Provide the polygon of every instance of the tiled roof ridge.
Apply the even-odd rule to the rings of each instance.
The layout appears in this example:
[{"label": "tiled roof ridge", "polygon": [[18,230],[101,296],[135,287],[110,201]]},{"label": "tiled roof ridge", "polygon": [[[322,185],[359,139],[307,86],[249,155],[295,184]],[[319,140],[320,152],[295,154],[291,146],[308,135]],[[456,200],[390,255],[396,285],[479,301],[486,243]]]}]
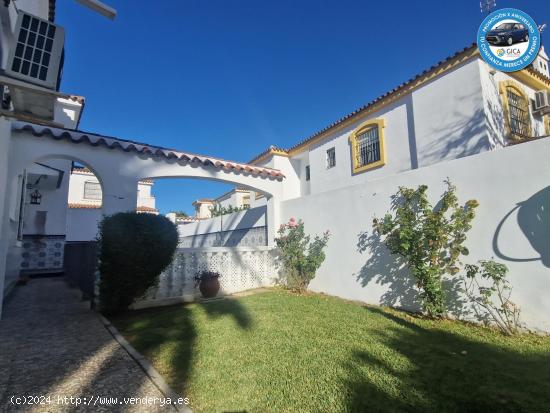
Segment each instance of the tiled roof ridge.
[{"label": "tiled roof ridge", "polygon": [[183,152],[176,150],[123,139],[115,138],[76,130],[61,128],[57,128],[40,125],[40,128],[36,128],[34,124],[28,122],[14,121],[13,126],[14,131],[20,132],[24,131],[29,132],[37,137],[49,136],[54,139],[59,140],[65,139],[75,143],[80,143],[85,142],[93,146],[104,146],[110,149],[118,149],[128,152],[132,152],[192,163],[199,163],[205,166],[211,166],[219,169],[230,170],[247,173],[253,175],[265,176],[271,179],[281,180],[285,177],[280,170],[266,167],[260,167],[243,163],[212,157]]},{"label": "tiled roof ridge", "polygon": [[[76,203],[68,203],[68,208],[71,209],[100,209],[102,208],[102,204],[98,204]],[[135,211],[142,212],[157,212],[159,211],[155,208],[146,206],[137,206]]]},{"label": "tiled roof ridge", "polygon": [[68,208],[73,209],[98,209],[102,208],[102,205],[100,204],[94,204],[76,203],[68,203]]},{"label": "tiled roof ridge", "polygon": [[137,206],[136,210],[139,212],[157,212],[159,211],[155,208],[146,206]]},{"label": "tiled roof ridge", "polygon": [[398,92],[437,69],[462,55],[477,49],[477,43],[472,43],[472,44],[458,51],[433,65],[429,68],[414,76],[390,90],[377,97],[353,111],[341,117],[327,126],[319,130],[310,136],[303,139],[297,143],[286,149],[273,146],[270,147],[250,160],[249,163],[252,163],[273,151],[279,151],[287,154],[291,151],[305,144],[331,129],[339,125],[345,121],[364,111],[383,100]]}]

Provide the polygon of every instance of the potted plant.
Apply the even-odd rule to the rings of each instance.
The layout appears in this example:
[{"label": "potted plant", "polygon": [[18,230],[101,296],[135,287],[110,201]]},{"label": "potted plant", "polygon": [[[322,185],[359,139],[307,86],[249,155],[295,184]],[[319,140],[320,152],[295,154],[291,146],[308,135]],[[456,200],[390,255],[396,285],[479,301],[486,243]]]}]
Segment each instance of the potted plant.
[{"label": "potted plant", "polygon": [[220,284],[219,280],[220,274],[216,272],[204,270],[197,273],[195,277],[194,277],[196,285],[198,285],[199,289],[201,293],[204,298],[211,298],[215,297],[218,293],[220,288]]}]

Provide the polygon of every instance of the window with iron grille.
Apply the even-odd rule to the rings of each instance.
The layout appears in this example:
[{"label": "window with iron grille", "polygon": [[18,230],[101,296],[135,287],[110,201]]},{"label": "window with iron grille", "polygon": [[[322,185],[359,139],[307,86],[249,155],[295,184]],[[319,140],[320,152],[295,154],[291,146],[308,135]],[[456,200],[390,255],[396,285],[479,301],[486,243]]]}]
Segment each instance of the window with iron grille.
[{"label": "window with iron grille", "polygon": [[306,181],[309,181],[310,179],[310,167],[308,164],[305,168],[305,177]]},{"label": "window with iron grille", "polygon": [[327,150],[326,161],[327,169],[329,169],[335,166],[336,164],[335,153],[335,149],[334,147]]},{"label": "window with iron grille", "polygon": [[356,165],[359,167],[367,165],[381,160],[379,133],[379,129],[377,126],[373,126],[357,135],[355,142],[356,146]]},{"label": "window with iron grille", "polygon": [[101,185],[97,182],[85,182],[84,187],[84,197],[85,199],[96,200],[101,200],[102,198],[102,194]]},{"label": "window with iron grille", "polygon": [[510,130],[514,134],[523,137],[529,136],[530,132],[529,103],[527,99],[512,88],[507,88],[506,93],[507,91]]}]

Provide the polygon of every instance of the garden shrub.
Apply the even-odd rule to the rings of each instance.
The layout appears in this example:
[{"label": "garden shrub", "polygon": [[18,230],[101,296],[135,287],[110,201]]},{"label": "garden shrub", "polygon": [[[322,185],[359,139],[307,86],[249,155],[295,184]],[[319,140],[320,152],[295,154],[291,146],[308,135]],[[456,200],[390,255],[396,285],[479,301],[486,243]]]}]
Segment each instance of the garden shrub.
[{"label": "garden shrub", "polygon": [[[519,307],[510,300],[512,291],[512,287],[506,277],[508,270],[506,265],[490,260],[482,260],[476,265],[466,265],[466,274],[463,278],[464,292],[474,306],[474,310],[478,316],[488,324],[496,325],[504,334],[509,335],[515,334],[519,331],[520,323],[519,321],[520,311]],[[485,310],[487,317],[481,314],[480,310]]]},{"label": "garden shrub", "polygon": [[375,231],[384,236],[383,240],[391,253],[402,256],[415,279],[420,295],[424,312],[431,317],[441,317],[446,314],[445,297],[442,283],[444,274],[453,275],[459,273],[460,255],[467,255],[468,251],[463,245],[475,214],[475,208],[480,204],[475,200],[469,200],[462,207],[458,203],[455,186],[446,180],[447,188],[438,203],[434,208],[427,199],[427,185],[422,185],[416,189],[400,187],[392,202],[392,209],[396,214],[386,214],[382,220],[374,219],[373,224]]},{"label": "garden shrub", "polygon": [[302,220],[297,221],[292,217],[288,223],[281,225],[278,231],[279,237],[275,239],[279,251],[283,266],[284,274],[283,281],[288,288],[298,291],[302,291],[306,290],[310,282],[315,276],[316,271],[321,265],[325,258],[324,248],[326,247],[330,236],[329,231],[325,231],[322,236],[316,235],[311,243],[310,236],[305,234],[304,229],[304,224]]},{"label": "garden shrub", "polygon": [[100,310],[109,315],[120,313],[128,308],[136,298],[142,297],[148,289],[158,283],[158,277],[161,273],[171,262],[178,243],[178,233],[174,224],[164,216],[126,212],[104,217],[100,224],[100,261],[99,268],[101,276],[100,283]]}]

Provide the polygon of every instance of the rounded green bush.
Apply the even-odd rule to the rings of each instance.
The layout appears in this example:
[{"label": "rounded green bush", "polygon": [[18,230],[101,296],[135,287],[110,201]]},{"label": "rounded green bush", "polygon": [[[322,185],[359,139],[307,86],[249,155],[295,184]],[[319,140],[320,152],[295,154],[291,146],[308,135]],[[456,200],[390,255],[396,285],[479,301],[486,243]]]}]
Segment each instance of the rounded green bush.
[{"label": "rounded green bush", "polygon": [[101,275],[100,284],[100,308],[103,313],[111,315],[125,311],[136,299],[144,295],[148,289],[158,283],[158,277],[171,262],[178,243],[178,233],[175,225],[165,217],[155,215],[126,212],[104,217],[100,224],[100,259],[99,270]]}]

